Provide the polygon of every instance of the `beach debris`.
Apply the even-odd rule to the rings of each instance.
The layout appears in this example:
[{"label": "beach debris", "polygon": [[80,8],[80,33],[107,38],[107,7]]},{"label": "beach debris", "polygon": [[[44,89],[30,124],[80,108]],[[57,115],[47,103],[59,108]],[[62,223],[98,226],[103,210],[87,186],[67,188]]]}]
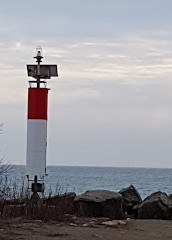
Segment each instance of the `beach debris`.
[{"label": "beach debris", "polygon": [[113,227],[113,228],[118,226],[118,223],[115,221],[105,221],[107,222],[102,222],[102,225],[105,225],[107,227]]},{"label": "beach debris", "polygon": [[128,222],[124,221],[119,220],[118,223],[118,225],[126,225],[127,223]]},{"label": "beach debris", "polygon": [[80,226],[85,227],[97,228],[101,228],[103,226],[101,225],[97,222],[87,222],[89,223],[85,223]]},{"label": "beach debris", "polygon": [[83,227],[98,227],[98,224],[95,222],[90,222],[82,224]]},{"label": "beach debris", "polygon": [[91,219],[92,222],[97,222],[99,221],[95,218]]},{"label": "beach debris", "polygon": [[117,227],[119,225],[125,225],[128,223],[126,221],[116,220],[111,220],[113,221],[108,221],[102,222],[102,225],[106,225],[104,226],[114,228]]},{"label": "beach debris", "polygon": [[90,226],[89,223],[85,223],[81,226],[85,227],[89,227]]},{"label": "beach debris", "polygon": [[68,236],[68,234],[66,233],[49,233],[45,236],[50,237],[61,237]]},{"label": "beach debris", "polygon": [[102,236],[97,234],[94,234],[91,236],[95,237],[102,238]]},{"label": "beach debris", "polygon": [[61,224],[59,223],[55,225],[58,227],[61,227]]},{"label": "beach debris", "polygon": [[77,227],[78,225],[74,223],[70,223],[70,227],[71,226]]}]

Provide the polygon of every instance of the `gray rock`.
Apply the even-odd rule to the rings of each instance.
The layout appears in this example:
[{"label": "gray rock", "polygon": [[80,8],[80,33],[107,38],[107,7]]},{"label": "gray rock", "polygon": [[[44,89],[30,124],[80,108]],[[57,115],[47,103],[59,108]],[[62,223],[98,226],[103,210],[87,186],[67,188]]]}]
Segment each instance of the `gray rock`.
[{"label": "gray rock", "polygon": [[169,217],[171,220],[172,216],[172,195],[171,193],[168,197],[168,202],[169,200],[168,205],[168,211]]},{"label": "gray rock", "polygon": [[74,199],[76,196],[77,195],[73,192],[69,192],[69,193],[62,194],[54,196],[51,197],[43,200],[43,203],[47,205],[48,206],[55,206],[58,210],[59,214],[74,214],[75,210]]},{"label": "gray rock", "polygon": [[3,209],[2,216],[2,217],[6,219],[21,217],[25,215],[25,205],[5,205]]},{"label": "gray rock", "polygon": [[5,201],[3,198],[0,198],[0,216],[2,214]]},{"label": "gray rock", "polygon": [[170,219],[169,208],[171,202],[166,193],[164,193],[159,191],[157,192],[156,192],[147,197],[137,208],[138,208],[138,218],[141,219]]},{"label": "gray rock", "polygon": [[111,219],[120,219],[123,217],[122,204],[122,195],[118,193],[110,191],[104,190],[91,190],[93,191],[88,191],[76,197],[75,197],[74,201],[76,202],[76,213],[78,216],[89,217],[108,217]]},{"label": "gray rock", "polygon": [[139,193],[136,188],[132,185],[130,185],[130,186],[119,191],[120,195],[121,193],[123,197],[123,208],[124,212],[128,212],[126,213],[131,214],[132,212],[132,208],[136,205],[141,203],[142,201],[142,199]]},{"label": "gray rock", "polygon": [[113,221],[108,221],[102,222],[102,225],[105,225],[106,227],[110,227],[114,228],[120,225],[124,225],[122,226],[127,225],[127,221],[115,220],[111,220]]}]

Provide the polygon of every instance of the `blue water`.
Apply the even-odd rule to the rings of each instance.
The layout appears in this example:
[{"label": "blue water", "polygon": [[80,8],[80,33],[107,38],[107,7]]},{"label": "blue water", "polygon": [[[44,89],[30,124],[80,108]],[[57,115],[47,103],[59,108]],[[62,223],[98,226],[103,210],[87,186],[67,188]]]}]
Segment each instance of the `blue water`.
[{"label": "blue water", "polygon": [[[126,168],[104,167],[73,167],[51,166],[47,166],[47,172],[48,176],[45,177],[46,195],[51,191],[53,194],[58,193],[62,193],[72,191],[76,192],[76,194],[81,194],[87,190],[96,189],[104,189],[108,190],[117,191],[132,184],[135,186],[143,198],[154,192],[159,190],[165,192],[169,194],[172,193],[172,169],[160,169],[138,168]],[[12,181],[15,181],[20,184],[25,176],[25,166],[13,166],[13,171],[9,175],[9,177],[12,177]]]}]

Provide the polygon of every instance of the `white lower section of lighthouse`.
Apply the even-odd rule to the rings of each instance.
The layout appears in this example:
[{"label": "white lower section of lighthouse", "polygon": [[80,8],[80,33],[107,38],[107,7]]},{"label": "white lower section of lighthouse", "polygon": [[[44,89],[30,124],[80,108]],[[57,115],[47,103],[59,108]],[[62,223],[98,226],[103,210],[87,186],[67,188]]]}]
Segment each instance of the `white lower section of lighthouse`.
[{"label": "white lower section of lighthouse", "polygon": [[34,179],[34,175],[40,178],[44,177],[46,172],[46,157],[47,137],[47,120],[29,119],[28,118],[27,129],[27,154],[26,163],[27,161],[26,175],[28,175],[30,179]]}]

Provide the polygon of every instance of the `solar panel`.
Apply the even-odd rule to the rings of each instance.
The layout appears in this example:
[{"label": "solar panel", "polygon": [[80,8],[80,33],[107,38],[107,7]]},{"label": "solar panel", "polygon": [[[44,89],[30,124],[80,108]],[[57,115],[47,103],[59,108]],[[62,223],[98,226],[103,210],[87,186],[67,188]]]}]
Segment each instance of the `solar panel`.
[{"label": "solar panel", "polygon": [[37,74],[37,66],[39,65],[27,65],[27,68],[28,76],[37,79],[38,76],[41,79],[50,79],[52,77],[58,77],[57,65],[40,65],[40,75]]}]

